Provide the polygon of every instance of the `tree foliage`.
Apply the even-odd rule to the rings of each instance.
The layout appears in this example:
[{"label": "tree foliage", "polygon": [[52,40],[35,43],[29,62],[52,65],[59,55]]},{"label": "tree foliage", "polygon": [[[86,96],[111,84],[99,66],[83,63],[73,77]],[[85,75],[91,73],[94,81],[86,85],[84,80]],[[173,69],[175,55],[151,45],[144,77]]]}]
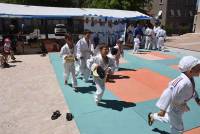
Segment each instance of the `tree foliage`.
[{"label": "tree foliage", "polygon": [[131,10],[144,11],[144,7],[145,7],[150,4],[152,0],[86,0],[83,4],[82,6],[84,7],[97,8],[115,9],[127,10]]},{"label": "tree foliage", "polygon": [[48,6],[65,7],[75,7],[96,8],[113,9],[129,10],[144,11],[144,7],[146,7],[150,4],[152,0],[0,0],[1,2],[10,3],[22,4],[33,5]]},{"label": "tree foliage", "polygon": [[76,4],[72,1],[74,0],[1,0],[1,2],[6,3],[20,4],[31,5],[45,6],[49,6],[62,7],[74,7]]}]

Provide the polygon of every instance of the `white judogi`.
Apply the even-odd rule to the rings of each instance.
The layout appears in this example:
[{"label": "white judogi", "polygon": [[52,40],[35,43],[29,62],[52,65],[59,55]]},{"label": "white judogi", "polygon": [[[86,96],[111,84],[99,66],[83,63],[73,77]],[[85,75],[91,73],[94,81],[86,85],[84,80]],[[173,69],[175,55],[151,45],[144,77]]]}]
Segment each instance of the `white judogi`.
[{"label": "white judogi", "polygon": [[99,25],[98,34],[99,40],[99,44],[105,43],[105,37],[104,39],[105,33],[104,35],[105,25],[101,24],[103,25]]},{"label": "white judogi", "polygon": [[77,57],[79,61],[80,65],[80,71],[84,76],[85,81],[89,81],[88,80],[90,73],[89,69],[87,67],[86,63],[87,61],[93,53],[94,51],[93,43],[92,45],[90,41],[89,40],[89,45],[87,42],[85,38],[83,38],[79,40],[76,45],[77,49]]},{"label": "white judogi", "polygon": [[133,53],[137,53],[141,42],[139,38],[135,37],[137,38],[134,38],[134,46]]},{"label": "white judogi", "polygon": [[91,28],[91,23],[90,22],[86,23],[85,21],[84,25],[84,29],[90,30]]},{"label": "white judogi", "polygon": [[72,78],[72,85],[73,87],[77,87],[77,80],[75,74],[75,63],[73,62],[69,62],[67,63],[64,58],[66,56],[75,56],[74,49],[74,48],[71,49],[69,48],[67,43],[61,48],[60,55],[62,57],[62,61],[64,66],[64,79],[68,81],[70,74],[71,72]]},{"label": "white judogi", "polygon": [[157,46],[158,50],[163,50],[164,46],[164,41],[166,37],[166,31],[162,29],[159,29],[157,32],[156,36],[158,40],[157,42]]},{"label": "white judogi", "polygon": [[112,26],[108,26],[108,36],[109,44],[112,46],[113,45],[115,40],[114,29],[113,24]]},{"label": "white judogi", "polygon": [[157,50],[157,42],[158,40],[156,36],[158,31],[160,28],[160,26],[156,26],[158,27],[154,26],[153,31],[155,35],[155,38],[153,38],[153,42],[156,44],[154,44],[156,47]]},{"label": "white judogi", "polygon": [[[94,70],[97,65],[101,66],[104,70],[109,69],[107,68],[111,69],[112,72],[114,72],[115,66],[114,61],[110,58],[108,56],[108,62],[106,65],[103,61],[101,54],[100,54],[96,56],[91,58],[92,59],[87,60],[87,64],[88,68],[92,71],[94,71]],[[105,80],[103,79],[98,78],[100,77],[94,77],[94,81],[96,85],[96,90],[97,88],[95,95],[95,102],[97,102],[98,103],[102,98],[105,88]]]},{"label": "white judogi", "polygon": [[194,88],[195,88],[194,81],[193,79],[190,80],[186,75],[182,73],[182,74],[171,82],[169,84],[168,88],[166,89],[165,90],[156,104],[157,107],[163,110],[166,110],[167,112],[164,117],[161,117],[156,114],[158,113],[154,113],[153,116],[154,119],[163,122],[170,123],[171,130],[171,134],[182,134],[184,129],[182,117],[183,113],[189,110],[187,103],[191,98],[196,98],[197,96],[197,94]]},{"label": "white judogi", "polygon": [[147,28],[145,31],[146,38],[145,43],[145,49],[150,49],[152,47],[152,43],[153,35],[154,34],[152,29],[148,27]]},{"label": "white judogi", "polygon": [[118,50],[116,56],[115,55],[116,65],[116,70],[120,69],[119,68],[119,61],[122,54],[123,57],[123,49],[121,45],[122,44],[117,44],[113,47],[116,48]]}]

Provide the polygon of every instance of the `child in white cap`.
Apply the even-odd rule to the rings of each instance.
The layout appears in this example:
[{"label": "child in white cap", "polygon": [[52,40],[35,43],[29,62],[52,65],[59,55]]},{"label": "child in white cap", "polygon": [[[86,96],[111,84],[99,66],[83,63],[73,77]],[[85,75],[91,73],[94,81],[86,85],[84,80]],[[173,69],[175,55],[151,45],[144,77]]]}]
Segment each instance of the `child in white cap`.
[{"label": "child in white cap", "polygon": [[156,105],[160,110],[159,112],[155,113],[149,113],[148,118],[148,125],[152,125],[154,121],[158,121],[171,124],[170,125],[171,130],[171,134],[182,134],[184,130],[184,127],[182,117],[183,113],[188,111],[190,110],[187,104],[187,103],[190,99],[194,98],[197,104],[200,105],[200,100],[197,93],[195,89],[195,85],[194,78],[192,77],[199,76],[200,72],[200,61],[196,58],[192,56],[185,56],[180,60],[179,64],[179,68],[181,72],[181,75],[176,78],[169,83],[168,88],[165,89],[160,98],[157,102]]}]

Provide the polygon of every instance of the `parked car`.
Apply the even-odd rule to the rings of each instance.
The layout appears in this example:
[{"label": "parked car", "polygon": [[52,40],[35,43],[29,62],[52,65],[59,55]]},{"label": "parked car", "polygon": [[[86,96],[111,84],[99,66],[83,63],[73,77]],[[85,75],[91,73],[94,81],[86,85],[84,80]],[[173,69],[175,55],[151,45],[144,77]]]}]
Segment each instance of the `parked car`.
[{"label": "parked car", "polygon": [[65,24],[56,24],[54,31],[56,36],[64,36],[66,34],[67,30]]}]

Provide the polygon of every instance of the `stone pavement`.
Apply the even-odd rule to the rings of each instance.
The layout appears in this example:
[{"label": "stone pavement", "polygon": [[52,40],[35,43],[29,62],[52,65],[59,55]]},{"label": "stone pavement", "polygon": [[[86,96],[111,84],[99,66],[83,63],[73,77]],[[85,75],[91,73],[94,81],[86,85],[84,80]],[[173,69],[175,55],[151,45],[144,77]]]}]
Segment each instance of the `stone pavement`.
[{"label": "stone pavement", "polygon": [[[10,68],[2,69],[0,67],[0,77],[1,75],[0,84],[0,119],[0,134],[79,134],[79,132],[74,121],[66,121],[65,116],[69,110],[62,94],[51,65],[48,56],[44,57],[40,57],[40,55],[17,55],[16,57],[18,62],[12,63],[8,63],[12,66]],[[56,120],[51,120],[51,114],[56,110],[60,110],[62,115]]]},{"label": "stone pavement", "polygon": [[167,37],[167,42],[165,44],[166,46],[171,47],[184,49],[188,50],[199,51],[200,53],[200,34],[194,33],[187,33],[189,34],[180,35],[182,36],[177,36]]}]

